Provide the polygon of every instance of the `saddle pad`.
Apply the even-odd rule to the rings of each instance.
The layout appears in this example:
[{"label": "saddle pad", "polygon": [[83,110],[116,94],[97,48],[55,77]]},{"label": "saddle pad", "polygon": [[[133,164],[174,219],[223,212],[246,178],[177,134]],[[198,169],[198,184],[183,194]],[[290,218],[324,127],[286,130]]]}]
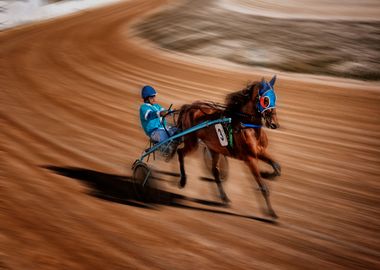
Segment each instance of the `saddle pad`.
[{"label": "saddle pad", "polygon": [[228,139],[225,133],[222,125],[220,124],[216,124],[215,127],[218,138],[221,145],[222,146],[227,146],[228,144]]}]

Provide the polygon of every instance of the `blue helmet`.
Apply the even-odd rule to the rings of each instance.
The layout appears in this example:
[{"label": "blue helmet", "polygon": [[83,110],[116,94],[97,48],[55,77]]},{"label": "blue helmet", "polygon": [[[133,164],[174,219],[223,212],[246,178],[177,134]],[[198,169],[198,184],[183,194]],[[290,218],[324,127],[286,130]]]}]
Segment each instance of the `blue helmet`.
[{"label": "blue helmet", "polygon": [[151,86],[147,85],[143,87],[141,93],[142,98],[145,99],[152,96],[155,96],[157,94],[156,90]]}]

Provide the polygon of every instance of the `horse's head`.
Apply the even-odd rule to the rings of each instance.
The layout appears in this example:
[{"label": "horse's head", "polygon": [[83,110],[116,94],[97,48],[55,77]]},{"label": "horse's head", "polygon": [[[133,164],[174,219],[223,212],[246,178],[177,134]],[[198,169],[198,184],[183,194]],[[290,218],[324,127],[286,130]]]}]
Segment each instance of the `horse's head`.
[{"label": "horse's head", "polygon": [[270,82],[267,82],[264,78],[257,86],[258,88],[255,100],[256,104],[257,111],[261,114],[261,117],[264,121],[266,127],[273,129],[279,128],[279,123],[277,118],[276,109],[276,95],[274,91],[274,86],[276,79],[274,75]]},{"label": "horse's head", "polygon": [[232,112],[238,115],[241,113],[251,116],[251,122],[258,125],[264,120],[265,126],[272,129],[275,129],[279,127],[279,125],[276,113],[276,96],[273,88],[276,80],[276,76],[274,76],[269,83],[264,79],[260,82],[254,82],[250,84],[244,89],[240,91],[234,92],[226,96],[227,111]]}]

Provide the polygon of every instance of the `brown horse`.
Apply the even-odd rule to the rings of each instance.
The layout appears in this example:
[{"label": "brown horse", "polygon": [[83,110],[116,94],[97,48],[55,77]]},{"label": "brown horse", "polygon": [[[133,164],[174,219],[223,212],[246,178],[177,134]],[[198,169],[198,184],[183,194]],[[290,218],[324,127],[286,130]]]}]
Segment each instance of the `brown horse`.
[{"label": "brown horse", "polygon": [[265,81],[263,78],[261,82],[254,82],[250,84],[244,89],[240,91],[234,92],[226,96],[226,105],[222,105],[209,102],[195,102],[191,104],[186,104],[181,107],[177,122],[178,128],[185,130],[204,121],[218,119],[224,117],[228,117],[232,119],[231,125],[224,127],[224,137],[231,135],[228,146],[222,146],[215,127],[211,126],[185,136],[183,148],[179,148],[177,151],[179,159],[181,176],[180,182],[180,186],[184,187],[186,183],[186,175],[184,165],[184,157],[197,148],[199,139],[205,143],[211,152],[212,160],[212,171],[222,200],[226,204],[230,202],[223,188],[219,175],[219,171],[217,166],[220,155],[224,155],[244,161],[249,168],[254,177],[265,200],[269,215],[274,218],[278,218],[271,205],[269,197],[269,191],[262,179],[259,171],[258,164],[259,159],[271,165],[274,171],[270,176],[279,176],[281,170],[280,165],[273,160],[266,150],[268,145],[268,138],[261,126],[263,121],[268,128],[275,129],[279,127],[275,107],[276,97],[273,88],[276,78],[275,75],[270,82]]}]

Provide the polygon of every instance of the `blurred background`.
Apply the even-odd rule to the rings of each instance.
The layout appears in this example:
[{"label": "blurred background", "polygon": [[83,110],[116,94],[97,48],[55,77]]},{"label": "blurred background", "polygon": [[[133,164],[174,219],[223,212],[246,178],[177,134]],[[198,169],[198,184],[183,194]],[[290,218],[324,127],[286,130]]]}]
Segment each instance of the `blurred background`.
[{"label": "blurred background", "polygon": [[[379,185],[380,174],[380,0],[357,1],[303,0],[298,1],[200,0],[146,0],[110,1],[94,0],[48,1],[0,1],[0,87],[1,157],[0,198],[0,269],[338,269],[380,269],[380,245]],[[273,207],[280,218],[276,222],[265,215],[263,201],[251,174],[243,162],[228,158],[229,178],[222,183],[232,202],[228,208],[222,204],[209,171],[205,170],[202,151],[196,152],[185,160],[188,182],[184,189],[178,189],[179,174],[177,156],[170,163],[158,158],[147,163],[155,180],[149,191],[157,195],[153,202],[145,202],[134,190],[131,166],[149,144],[138,120],[142,85],[150,84],[158,91],[157,102],[167,108],[172,104],[177,109],[196,100],[223,102],[226,95],[262,78],[269,80],[276,73],[277,114],[281,127],[277,130],[262,129],[269,137],[269,153],[282,165],[282,175],[274,181],[264,180],[270,190]],[[271,167],[259,162],[260,170],[269,171]]]},{"label": "blurred background", "polygon": [[138,26],[137,31],[146,38],[158,43],[164,48],[193,54],[216,57],[237,63],[246,65],[264,67],[286,71],[303,73],[322,74],[371,80],[380,80],[380,58],[380,1],[367,1],[358,3],[354,1],[240,1],[236,0],[204,1],[189,1],[184,7],[174,8],[156,15]]},{"label": "blurred background", "polygon": [[37,21],[49,19],[94,7],[105,5],[118,1],[119,0],[106,0],[108,1],[100,0],[9,0],[5,1],[0,1],[0,29],[10,28],[21,24],[30,23],[34,21]]},{"label": "blurred background", "polygon": [[[178,5],[181,1],[177,1],[177,6],[156,14],[136,27],[137,34],[154,42],[166,49],[193,54],[220,58],[239,64],[276,69],[284,71],[338,76],[369,80],[379,80],[380,60],[380,6],[379,1],[373,0],[358,3],[354,1],[346,0],[340,2],[303,0],[299,1],[261,1],[227,0],[209,1],[195,0]],[[118,1],[86,0],[63,1],[45,0],[14,0],[12,1],[0,1],[1,11],[1,28],[7,28],[20,24],[42,19],[46,19]]]}]

